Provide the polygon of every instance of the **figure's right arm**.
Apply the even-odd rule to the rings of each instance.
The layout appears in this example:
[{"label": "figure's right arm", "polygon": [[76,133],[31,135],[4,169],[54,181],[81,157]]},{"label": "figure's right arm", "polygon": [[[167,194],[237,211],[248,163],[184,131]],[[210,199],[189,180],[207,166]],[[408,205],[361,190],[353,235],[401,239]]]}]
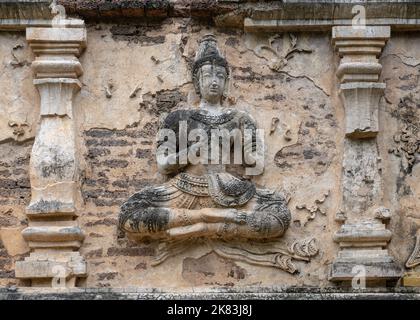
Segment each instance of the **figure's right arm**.
[{"label": "figure's right arm", "polygon": [[177,153],[177,148],[178,144],[177,141],[179,126],[180,117],[178,112],[175,111],[169,114],[161,123],[159,127],[156,156],[157,158],[158,171],[163,174],[170,174],[178,171],[188,165],[187,155],[188,149],[181,150]]},{"label": "figure's right arm", "polygon": [[183,158],[183,154],[187,154],[187,149],[185,149],[180,152],[176,152],[176,145],[175,148],[171,150],[168,148],[166,152],[166,147],[162,148],[162,147],[158,148],[156,153],[157,159],[158,171],[163,174],[170,174],[178,171],[184,167],[188,165],[188,163],[184,164],[180,163],[180,158]]}]

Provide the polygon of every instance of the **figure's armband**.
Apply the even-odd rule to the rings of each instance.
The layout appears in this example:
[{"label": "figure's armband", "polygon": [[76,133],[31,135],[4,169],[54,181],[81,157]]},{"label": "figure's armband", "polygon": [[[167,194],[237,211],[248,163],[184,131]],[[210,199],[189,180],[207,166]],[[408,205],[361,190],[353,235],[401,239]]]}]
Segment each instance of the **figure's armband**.
[{"label": "figure's armband", "polygon": [[[161,173],[166,174],[174,172],[188,164],[185,160],[186,158],[186,152],[177,139],[180,123],[182,123],[183,113],[176,111],[171,113],[170,113],[162,120],[160,122],[157,138],[157,147],[156,154],[158,169]],[[179,148],[183,149],[180,152],[176,152]]]},{"label": "figure's armband", "polygon": [[249,115],[244,116],[242,121],[242,125],[244,136],[243,150],[244,154],[244,162],[246,167],[246,175],[259,175],[263,173],[264,167],[264,129],[258,129],[256,123]]},{"label": "figure's armband", "polygon": [[176,150],[177,146],[176,141],[176,135],[174,131],[166,128],[162,128],[158,130],[157,146],[156,155],[158,166],[165,166],[171,164],[177,164],[175,163],[171,163],[176,157]]}]

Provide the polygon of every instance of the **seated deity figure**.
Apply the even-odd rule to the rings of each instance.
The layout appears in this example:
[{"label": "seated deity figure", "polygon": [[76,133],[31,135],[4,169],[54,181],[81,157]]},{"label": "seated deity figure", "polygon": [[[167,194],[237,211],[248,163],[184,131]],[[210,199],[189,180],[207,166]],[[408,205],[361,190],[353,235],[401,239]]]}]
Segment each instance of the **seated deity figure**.
[{"label": "seated deity figure", "polygon": [[[152,238],[166,240],[179,240],[204,238],[228,240],[249,239],[261,240],[278,238],[282,236],[290,224],[291,216],[284,195],[280,192],[258,187],[250,180],[250,175],[242,176],[228,172],[235,165],[250,169],[259,165],[264,157],[264,151],[255,120],[247,113],[236,109],[223,107],[222,102],[227,85],[229,73],[228,63],[219,51],[215,37],[207,34],[201,40],[193,65],[192,76],[195,89],[200,98],[199,108],[180,109],[169,113],[161,122],[159,132],[173,132],[176,141],[170,141],[170,135],[158,137],[156,154],[159,172],[172,178],[161,185],[147,187],[132,195],[121,207],[119,218],[119,227],[124,231],[141,238]],[[242,163],[238,163],[222,152],[213,152],[217,147],[225,148],[227,144],[237,152],[239,143]],[[228,133],[228,139],[221,142],[219,138],[208,141],[209,136],[213,138],[215,130],[221,132]],[[193,131],[201,133],[199,141],[190,138]]]}]

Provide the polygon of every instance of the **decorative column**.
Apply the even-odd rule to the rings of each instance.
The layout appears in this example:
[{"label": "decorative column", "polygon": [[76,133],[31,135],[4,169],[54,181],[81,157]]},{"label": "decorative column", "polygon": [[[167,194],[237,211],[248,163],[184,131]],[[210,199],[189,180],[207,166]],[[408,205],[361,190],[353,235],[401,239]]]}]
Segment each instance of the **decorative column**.
[{"label": "decorative column", "polygon": [[350,26],[333,26],[332,35],[333,43],[341,58],[337,73],[340,83],[340,91],[345,111],[345,134],[342,179],[342,211],[337,214],[337,220],[344,223],[334,237],[334,241],[338,242],[340,249],[336,258],[332,265],[330,276],[331,281],[351,282],[356,276],[364,279],[368,285],[384,285],[387,280],[395,280],[400,278],[402,272],[386,249],[393,233],[385,227],[391,215],[388,209],[382,207],[381,166],[376,137],[379,130],[378,117],[379,101],[387,84],[378,81],[383,66],[377,61],[390,35],[390,26],[367,26],[363,29],[357,29]]},{"label": "decorative column", "polygon": [[78,78],[82,73],[82,66],[78,59],[82,51],[86,46],[86,30],[83,24],[75,27],[41,28],[27,28],[26,33],[27,40],[36,57],[32,65],[34,73],[34,83],[40,93],[40,123],[31,154],[30,165],[31,201],[27,209],[29,225],[23,232],[23,236],[31,248],[30,256],[23,261],[16,263],[16,278],[31,279],[31,286],[58,286],[75,287],[76,278],[86,276],[86,263],[78,251],[85,237],[77,222],[77,203],[80,198],[78,153],[76,145],[76,134],[73,110],[73,95],[82,88]]}]

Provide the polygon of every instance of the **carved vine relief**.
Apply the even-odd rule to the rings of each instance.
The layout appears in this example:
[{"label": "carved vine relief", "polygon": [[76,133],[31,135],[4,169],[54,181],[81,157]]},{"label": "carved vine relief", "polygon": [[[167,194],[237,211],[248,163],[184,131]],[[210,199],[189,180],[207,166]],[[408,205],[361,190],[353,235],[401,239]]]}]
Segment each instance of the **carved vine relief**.
[{"label": "carved vine relief", "polygon": [[[420,148],[420,128],[417,123],[419,119],[415,110],[418,110],[419,103],[411,94],[401,99],[400,103],[398,105],[399,109],[404,110],[404,111],[401,117],[404,122],[402,129],[392,137],[395,143],[394,147],[389,149],[388,151],[396,156],[401,158],[401,165],[406,174],[411,174],[414,166],[419,162]],[[420,265],[420,229],[418,229],[416,236],[416,241],[412,252],[406,263],[406,267],[410,269]]]},{"label": "carved vine relief", "polygon": [[274,71],[279,72],[284,69],[285,66],[288,65],[288,61],[292,59],[295,55],[300,53],[309,54],[314,51],[311,49],[298,46],[298,37],[292,33],[288,33],[288,43],[284,40],[285,46],[281,51],[275,44],[276,40],[284,36],[280,34],[277,34],[269,38],[267,45],[263,44],[258,46],[253,50],[256,55],[260,57],[265,58],[264,51],[270,52],[275,55],[275,60],[269,65],[270,69]]},{"label": "carved vine relief", "polygon": [[389,149],[389,152],[394,154],[399,157],[403,156],[407,163],[407,172],[411,172],[412,168],[417,161],[417,156],[420,152],[420,131],[419,127],[413,124],[407,124],[402,128],[400,133],[394,135],[394,141],[396,144],[395,148]]}]

